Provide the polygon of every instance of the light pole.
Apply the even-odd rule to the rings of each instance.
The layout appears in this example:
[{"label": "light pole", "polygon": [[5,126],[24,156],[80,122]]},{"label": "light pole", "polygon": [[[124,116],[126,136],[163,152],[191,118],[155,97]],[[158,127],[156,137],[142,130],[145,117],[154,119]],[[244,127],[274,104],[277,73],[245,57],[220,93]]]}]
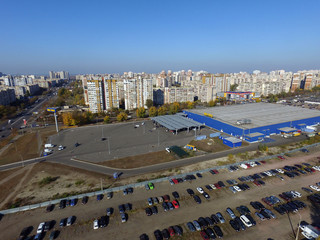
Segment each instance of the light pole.
[{"label": "light pole", "polygon": [[301,216],[299,212],[297,212],[299,216],[299,221],[298,228],[296,236],[296,240],[298,240],[299,236],[300,225],[301,221]]},{"label": "light pole", "polygon": [[106,138],[108,139],[108,150],[110,156],[110,137]]},{"label": "light pole", "polygon": [[160,144],[159,133],[159,128],[158,130],[158,148]]}]

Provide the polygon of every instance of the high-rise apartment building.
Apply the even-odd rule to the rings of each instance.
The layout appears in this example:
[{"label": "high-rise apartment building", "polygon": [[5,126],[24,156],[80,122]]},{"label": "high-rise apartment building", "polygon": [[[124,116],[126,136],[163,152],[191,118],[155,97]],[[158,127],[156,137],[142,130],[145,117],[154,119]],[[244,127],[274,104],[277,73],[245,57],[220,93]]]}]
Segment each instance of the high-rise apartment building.
[{"label": "high-rise apartment building", "polygon": [[102,78],[95,80],[87,80],[87,86],[88,100],[90,111],[94,113],[103,112],[105,109],[104,82]]},{"label": "high-rise apartment building", "polygon": [[106,110],[113,108],[119,108],[119,104],[120,100],[119,95],[119,90],[118,81],[114,79],[106,79],[104,80],[105,98],[105,106]]}]

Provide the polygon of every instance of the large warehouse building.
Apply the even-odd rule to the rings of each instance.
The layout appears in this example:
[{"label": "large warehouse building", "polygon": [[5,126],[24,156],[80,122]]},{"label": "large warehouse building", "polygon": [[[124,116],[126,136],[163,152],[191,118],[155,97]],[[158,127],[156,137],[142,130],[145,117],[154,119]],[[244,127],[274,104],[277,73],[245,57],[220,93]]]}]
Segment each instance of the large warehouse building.
[{"label": "large warehouse building", "polygon": [[233,105],[228,106],[200,109],[187,110],[183,111],[187,116],[189,118],[207,126],[217,130],[245,140],[249,142],[255,142],[273,134],[287,133],[294,132],[298,130],[302,130],[308,126],[317,125],[320,121],[320,111],[278,104],[264,103],[253,103],[249,104]]}]

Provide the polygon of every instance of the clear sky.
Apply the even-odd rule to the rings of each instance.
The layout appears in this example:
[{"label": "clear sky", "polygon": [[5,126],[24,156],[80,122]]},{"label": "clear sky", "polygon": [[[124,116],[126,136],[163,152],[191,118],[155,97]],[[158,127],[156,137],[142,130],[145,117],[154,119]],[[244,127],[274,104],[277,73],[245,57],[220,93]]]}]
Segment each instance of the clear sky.
[{"label": "clear sky", "polygon": [[195,1],[165,0],[60,0],[49,1],[45,0],[1,0],[0,17],[1,34],[0,39],[0,72],[11,74],[21,73],[30,74],[48,74],[49,70],[65,70],[71,73],[111,73],[128,71],[157,73],[163,70],[206,70],[210,72],[235,72],[244,71],[251,72],[256,69],[267,71],[278,69],[293,71],[308,69],[320,69],[320,0],[193,0]]}]

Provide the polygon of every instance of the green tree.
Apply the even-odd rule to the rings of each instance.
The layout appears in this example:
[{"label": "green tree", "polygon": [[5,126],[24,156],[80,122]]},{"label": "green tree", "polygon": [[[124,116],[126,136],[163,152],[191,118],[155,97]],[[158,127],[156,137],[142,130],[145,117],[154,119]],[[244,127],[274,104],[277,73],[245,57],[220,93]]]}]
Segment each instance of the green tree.
[{"label": "green tree", "polygon": [[104,117],[104,121],[103,119],[104,123],[108,124],[106,123],[110,123],[110,117],[111,116],[107,115]]},{"label": "green tree", "polygon": [[193,109],[194,107],[194,103],[189,101],[187,103],[187,108],[189,109]]},{"label": "green tree", "polygon": [[236,90],[238,86],[238,84],[233,84],[231,85],[230,86],[230,91],[236,91]]},{"label": "green tree", "polygon": [[157,116],[158,112],[156,107],[154,106],[152,106],[149,110],[149,115],[150,117],[154,117]]},{"label": "green tree", "polygon": [[208,102],[208,106],[211,107],[217,106],[216,105],[216,101],[215,100],[211,100]]},{"label": "green tree", "polygon": [[119,122],[127,120],[128,116],[125,112],[122,112],[117,115],[117,119]]},{"label": "green tree", "polygon": [[149,110],[153,105],[153,101],[151,99],[147,99],[146,101],[146,105]]},{"label": "green tree", "polygon": [[167,112],[167,108],[165,106],[161,106],[160,108],[159,106],[158,113],[159,117],[161,115],[165,115]]},{"label": "green tree", "polygon": [[141,107],[137,109],[136,112],[137,117],[142,118],[146,117],[145,116],[146,111],[144,107]]},{"label": "green tree", "polygon": [[174,114],[178,112],[180,109],[180,104],[177,102],[175,102],[171,104],[169,108],[169,112],[170,114]]}]

